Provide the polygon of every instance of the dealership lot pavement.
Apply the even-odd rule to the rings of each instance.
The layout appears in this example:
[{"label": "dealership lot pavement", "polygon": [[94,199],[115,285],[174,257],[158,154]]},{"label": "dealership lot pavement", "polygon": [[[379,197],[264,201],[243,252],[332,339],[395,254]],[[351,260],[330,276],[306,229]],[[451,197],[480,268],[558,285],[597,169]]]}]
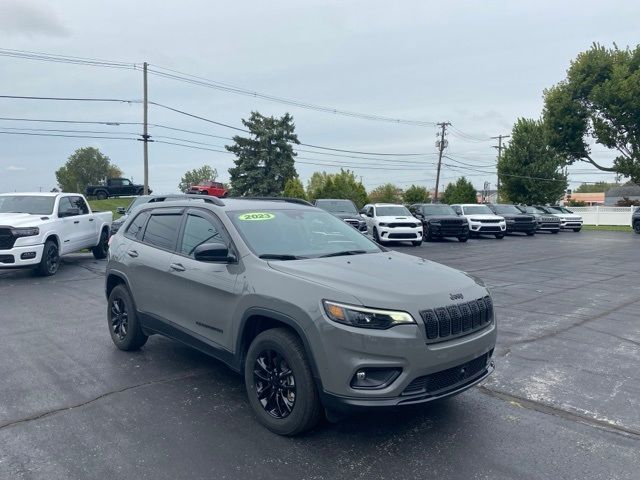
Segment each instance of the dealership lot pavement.
[{"label": "dealership lot pavement", "polygon": [[0,479],[207,478],[461,478],[638,479],[640,462],[640,235],[618,232],[586,232],[526,237],[433,242],[417,248],[398,244],[395,249],[459,268],[483,278],[492,291],[498,315],[499,331],[495,374],[483,385],[447,401],[425,406],[362,414],[336,425],[324,424],[308,434],[292,439],[277,437],[255,423],[246,400],[241,378],[219,363],[176,342],[153,336],[137,354],[119,352],[112,344],[106,328],[103,288],[105,263],[83,254],[67,257],[57,276],[43,279],[22,271],[0,272]]}]

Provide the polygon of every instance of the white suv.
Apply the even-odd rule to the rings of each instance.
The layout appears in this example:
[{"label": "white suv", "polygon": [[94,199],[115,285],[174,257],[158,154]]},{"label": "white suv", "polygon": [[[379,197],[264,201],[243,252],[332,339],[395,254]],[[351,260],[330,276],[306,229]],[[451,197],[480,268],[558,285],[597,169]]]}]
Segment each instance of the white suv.
[{"label": "white suv", "polygon": [[456,204],[451,206],[458,215],[464,216],[468,220],[470,236],[477,236],[481,234],[493,234],[498,239],[504,238],[506,231],[506,223],[505,218],[497,215],[486,205],[478,204]]},{"label": "white suv", "polygon": [[405,206],[394,204],[368,204],[361,211],[361,215],[365,220],[367,224],[367,231],[372,234],[375,241],[379,243],[394,241],[411,241],[414,246],[418,246],[422,244],[423,231],[422,222],[413,216]]}]

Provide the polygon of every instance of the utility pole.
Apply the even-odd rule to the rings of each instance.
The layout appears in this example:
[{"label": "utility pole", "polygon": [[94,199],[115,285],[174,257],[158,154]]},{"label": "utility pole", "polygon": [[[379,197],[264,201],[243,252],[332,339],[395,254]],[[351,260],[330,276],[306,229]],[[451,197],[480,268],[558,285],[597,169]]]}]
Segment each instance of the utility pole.
[{"label": "utility pole", "polygon": [[437,124],[437,125],[441,127],[440,140],[436,142],[436,145],[439,149],[439,155],[437,168],[437,172],[434,195],[432,203],[438,203],[439,184],[441,167],[443,152],[447,145],[445,139],[446,127],[452,124],[449,122],[442,122]]},{"label": "utility pole", "polygon": [[142,142],[143,140],[144,164],[144,194],[148,195],[149,191],[148,170],[148,144],[149,140],[148,129],[148,92],[147,71],[148,63],[144,61],[143,68],[143,135]]},{"label": "utility pole", "polygon": [[[499,135],[495,137],[490,137],[493,139],[498,139],[498,145],[492,147],[498,149],[498,163],[500,162],[501,158],[501,153],[503,148],[502,144],[502,140],[510,137],[510,135]],[[499,201],[500,182],[500,178],[498,174],[496,189],[496,203],[500,202]]]}]

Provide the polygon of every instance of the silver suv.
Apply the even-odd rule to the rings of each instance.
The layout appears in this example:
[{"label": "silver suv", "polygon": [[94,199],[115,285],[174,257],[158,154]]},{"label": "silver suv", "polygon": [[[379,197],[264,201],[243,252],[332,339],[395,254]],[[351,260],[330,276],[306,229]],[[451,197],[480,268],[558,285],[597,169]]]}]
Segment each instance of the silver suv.
[{"label": "silver suv", "polygon": [[208,203],[183,200],[144,205],[137,209],[111,240],[106,280],[108,326],[114,344],[123,351],[141,348],[151,334],[158,333],[177,340],[213,356],[244,376],[248,399],[259,421],[276,434],[293,435],[315,426],[324,409],[331,420],[355,408],[415,404],[455,395],[484,380],[493,370],[492,356],[497,333],[493,302],[482,280],[428,260],[386,250],[331,214],[298,200],[215,199]]}]

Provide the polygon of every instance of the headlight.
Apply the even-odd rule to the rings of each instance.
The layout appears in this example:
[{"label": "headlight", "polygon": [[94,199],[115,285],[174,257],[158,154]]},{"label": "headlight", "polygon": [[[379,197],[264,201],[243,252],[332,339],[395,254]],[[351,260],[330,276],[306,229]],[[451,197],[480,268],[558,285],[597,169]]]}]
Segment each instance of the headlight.
[{"label": "headlight", "polygon": [[506,219],[506,222],[509,223],[515,223],[515,219]]},{"label": "headlight", "polygon": [[416,323],[412,316],[407,312],[376,309],[347,305],[324,300],[323,305],[326,313],[329,318],[334,321],[340,323],[357,327],[375,329],[387,329],[397,325],[406,324],[414,324]]},{"label": "headlight", "polygon": [[23,237],[34,236],[39,235],[39,228],[37,227],[29,227],[27,228],[15,228],[11,229],[11,232],[14,237],[18,238]]},{"label": "headlight", "polygon": [[379,223],[379,226],[383,227],[387,226],[387,223]]},{"label": "headlight", "polygon": [[471,218],[470,221],[475,222],[481,222],[481,220],[477,219],[475,219]]},{"label": "headlight", "polygon": [[461,225],[465,226],[463,225],[468,225],[468,221],[465,219],[464,218],[461,224]]}]

